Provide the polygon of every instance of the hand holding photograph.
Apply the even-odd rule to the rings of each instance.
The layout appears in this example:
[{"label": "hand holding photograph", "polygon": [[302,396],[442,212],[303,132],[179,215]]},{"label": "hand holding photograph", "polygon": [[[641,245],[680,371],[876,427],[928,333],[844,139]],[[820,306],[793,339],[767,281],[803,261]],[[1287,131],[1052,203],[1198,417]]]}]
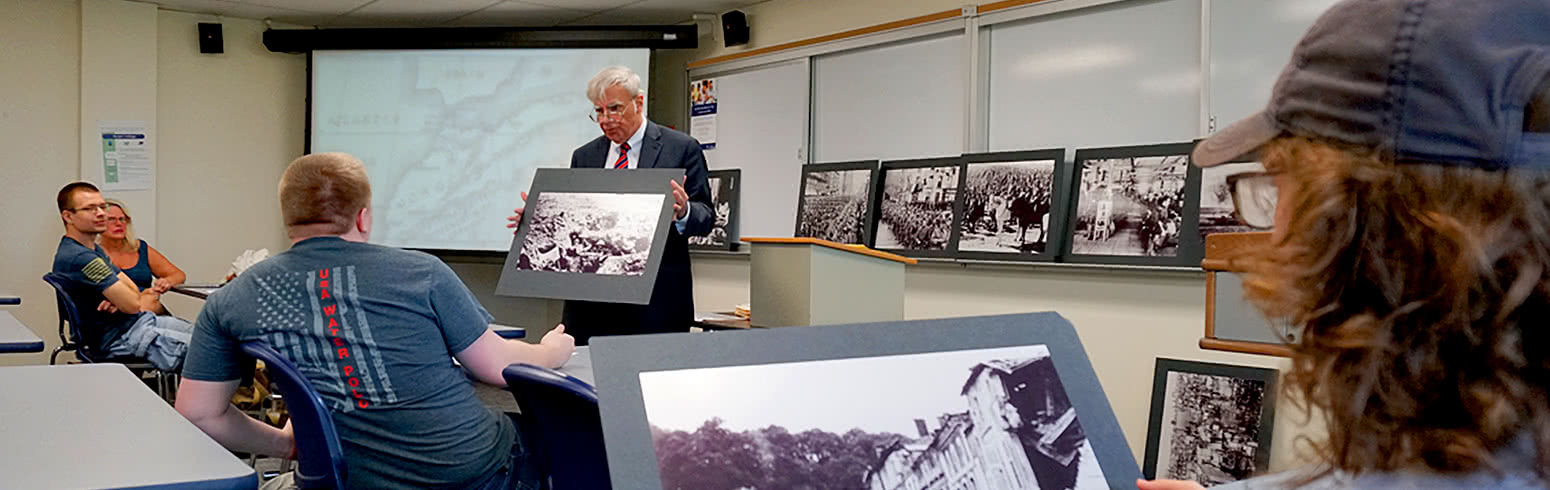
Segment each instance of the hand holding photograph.
[{"label": "hand holding photograph", "polygon": [[536,172],[521,221],[515,234],[496,291],[497,295],[644,304],[648,303],[667,239],[673,203],[669,181],[682,179],[682,169],[603,170],[599,169],[540,169]]}]

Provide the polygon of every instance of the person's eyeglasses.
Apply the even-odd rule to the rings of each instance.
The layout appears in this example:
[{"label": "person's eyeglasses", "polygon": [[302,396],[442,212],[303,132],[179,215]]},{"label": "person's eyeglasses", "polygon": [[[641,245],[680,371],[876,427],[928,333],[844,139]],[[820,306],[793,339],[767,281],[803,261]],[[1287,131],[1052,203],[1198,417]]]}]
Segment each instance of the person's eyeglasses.
[{"label": "person's eyeglasses", "polygon": [[594,122],[600,122],[604,119],[621,117],[629,107],[630,103],[620,102],[614,102],[603,108],[596,108],[588,117]]},{"label": "person's eyeglasses", "polygon": [[106,222],[115,223],[131,224],[131,218],[126,216],[127,217],[110,217],[106,218]]},{"label": "person's eyeglasses", "polygon": [[88,212],[101,211],[105,212],[109,209],[109,205],[105,203],[101,204],[93,205],[79,208],[72,209],[71,211],[76,212]]},{"label": "person's eyeglasses", "polygon": [[1235,215],[1240,222],[1248,226],[1259,229],[1269,229],[1274,227],[1275,213],[1279,194],[1273,174],[1265,172],[1248,172],[1230,175],[1225,179],[1232,196]]}]

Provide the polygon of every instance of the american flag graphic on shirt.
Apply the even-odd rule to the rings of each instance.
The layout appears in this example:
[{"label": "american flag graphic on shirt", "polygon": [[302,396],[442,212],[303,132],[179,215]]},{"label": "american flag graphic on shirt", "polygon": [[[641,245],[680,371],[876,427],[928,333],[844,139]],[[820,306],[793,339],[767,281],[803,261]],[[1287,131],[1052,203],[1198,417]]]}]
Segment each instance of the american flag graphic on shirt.
[{"label": "american flag graphic on shirt", "polygon": [[303,272],[278,273],[255,278],[259,293],[258,325],[268,343],[293,362],[313,384],[333,410],[345,412],[398,401],[366,315],[360,305],[354,266],[343,266]]}]

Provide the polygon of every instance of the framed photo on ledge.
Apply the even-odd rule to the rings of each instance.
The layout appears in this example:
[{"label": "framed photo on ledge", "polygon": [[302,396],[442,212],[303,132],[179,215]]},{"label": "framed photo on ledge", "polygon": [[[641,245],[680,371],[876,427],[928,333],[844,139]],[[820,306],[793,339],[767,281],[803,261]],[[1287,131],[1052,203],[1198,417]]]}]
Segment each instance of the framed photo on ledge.
[{"label": "framed photo on ledge", "polygon": [[1159,358],[1156,363],[1143,473],[1147,479],[1161,478],[1196,481],[1206,487],[1249,478],[1267,470],[1270,456],[1278,372],[1272,369]]},{"label": "framed photo on ledge", "polygon": [[737,226],[740,192],[740,170],[736,169],[709,171],[707,179],[710,188],[714,218],[712,231],[708,235],[701,237],[688,237],[688,244],[691,249],[733,251],[738,248],[739,232]]},{"label": "framed photo on ledge", "polygon": [[497,295],[639,304],[649,303],[672,220],[672,192],[660,183],[669,179],[683,181],[683,169],[645,169],[623,170],[585,169],[537,169],[521,221],[504,264],[496,291]]},{"label": "framed photo on ledge", "polygon": [[1071,187],[1075,199],[1069,212],[1069,245],[1065,261],[1131,265],[1186,266],[1199,267],[1203,248],[1198,232],[1199,170],[1191,165],[1189,156],[1194,143],[1174,143],[1153,145],[1084,149],[1076,151]]},{"label": "framed photo on ledge", "polygon": [[878,161],[841,162],[803,165],[794,236],[817,238],[837,243],[870,245],[873,203],[876,193],[874,183],[878,168]]},{"label": "framed photo on ledge", "polygon": [[1065,208],[1068,184],[1059,177],[1066,172],[1065,149],[1046,149],[1033,151],[1014,151],[966,155],[960,184],[962,208],[955,225],[957,231],[956,256],[961,258],[995,260],[1050,261],[1058,255],[1064,238]]},{"label": "framed photo on ledge", "polygon": [[923,257],[950,257],[957,239],[956,218],[959,214],[962,161],[959,157],[924,159],[882,162],[880,173],[881,182],[875,215],[873,248],[890,251],[906,256]]}]

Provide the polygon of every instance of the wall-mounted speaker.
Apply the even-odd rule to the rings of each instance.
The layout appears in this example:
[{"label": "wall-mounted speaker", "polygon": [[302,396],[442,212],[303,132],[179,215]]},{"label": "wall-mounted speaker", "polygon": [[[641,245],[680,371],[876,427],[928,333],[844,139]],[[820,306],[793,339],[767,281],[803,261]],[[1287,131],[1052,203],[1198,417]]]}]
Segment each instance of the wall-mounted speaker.
[{"label": "wall-mounted speaker", "polygon": [[724,43],[727,47],[743,45],[749,43],[749,26],[746,15],[742,12],[737,10],[731,10],[721,15]]},{"label": "wall-mounted speaker", "polygon": [[198,23],[199,48],[201,53],[208,54],[218,54],[224,52],[222,34],[222,25],[218,23]]}]

